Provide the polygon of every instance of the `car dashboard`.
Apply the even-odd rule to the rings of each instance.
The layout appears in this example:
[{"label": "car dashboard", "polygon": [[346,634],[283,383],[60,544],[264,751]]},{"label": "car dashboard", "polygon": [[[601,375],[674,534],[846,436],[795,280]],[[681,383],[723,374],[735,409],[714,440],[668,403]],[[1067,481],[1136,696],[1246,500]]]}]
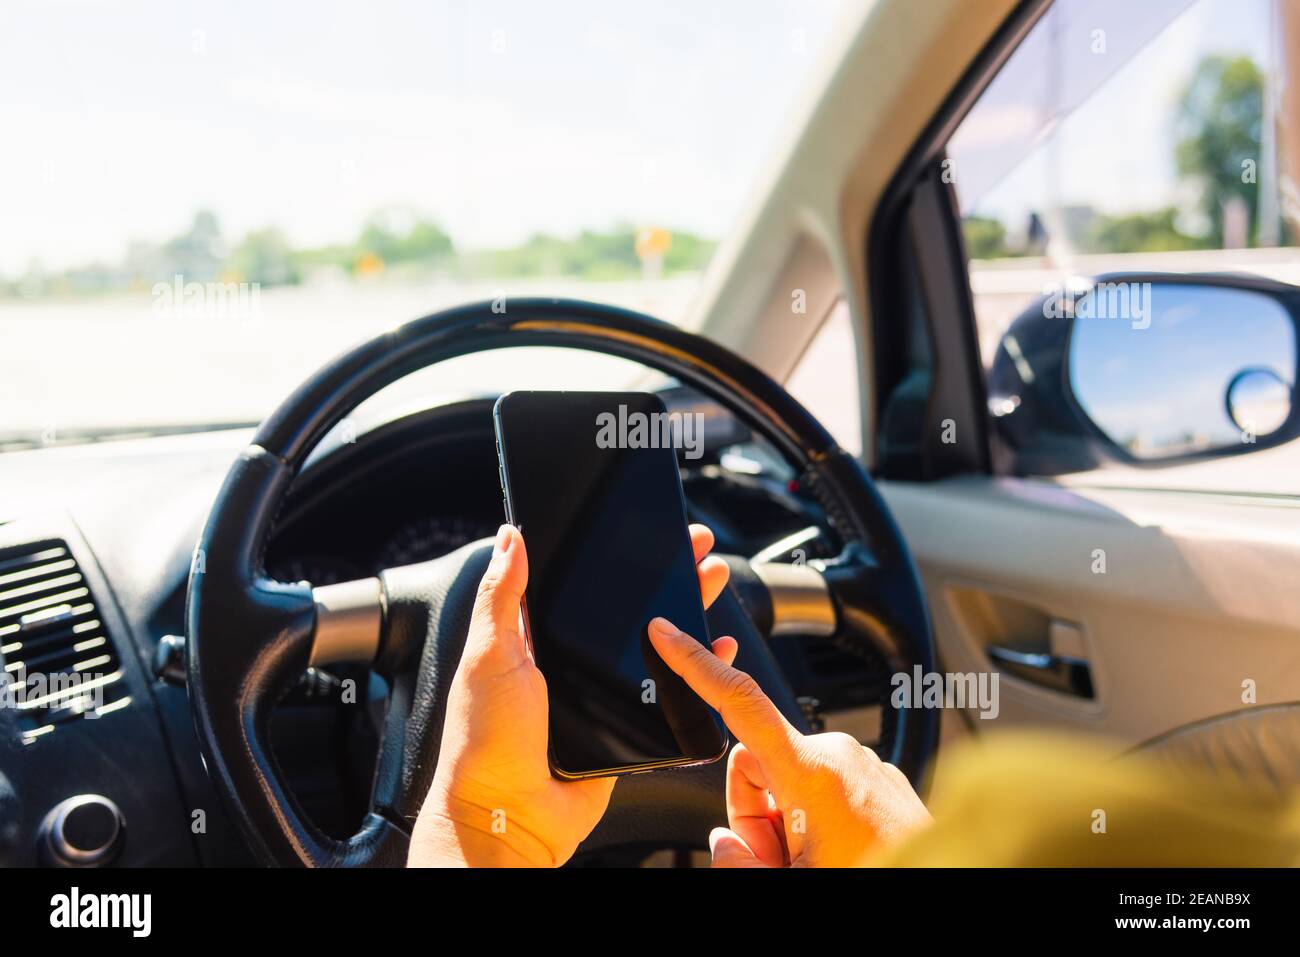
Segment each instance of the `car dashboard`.
[{"label": "car dashboard", "polygon": [[[28,666],[112,678],[94,696],[83,687],[50,700],[0,709],[0,864],[68,864],[63,832],[69,813],[87,816],[86,797],[106,798],[117,817],[112,846],[95,863],[120,865],[239,865],[253,861],[241,838],[233,832],[202,763],[179,662],[190,573],[202,574],[201,557],[192,552],[206,513],[227,468],[252,435],[244,430],[95,444],[0,455],[0,656],[10,677],[23,677]],[[292,488],[265,554],[272,577],[317,585],[370,576],[391,567],[429,560],[491,535],[504,519],[489,396],[438,403],[374,423],[347,423],[323,440]],[[671,409],[701,411],[705,416],[705,454],[698,461],[680,460],[690,520],[709,524],[720,552],[790,561],[797,546],[802,556],[829,557],[838,550],[812,497],[762,440],[717,405],[680,387],[664,392]],[[328,834],[347,835],[366,810],[386,695],[382,680],[359,665],[312,669],[278,706],[271,727],[275,753],[304,811]],[[816,638],[781,637],[770,641],[791,685],[815,722],[862,709],[880,699],[881,674],[871,663]]]}]

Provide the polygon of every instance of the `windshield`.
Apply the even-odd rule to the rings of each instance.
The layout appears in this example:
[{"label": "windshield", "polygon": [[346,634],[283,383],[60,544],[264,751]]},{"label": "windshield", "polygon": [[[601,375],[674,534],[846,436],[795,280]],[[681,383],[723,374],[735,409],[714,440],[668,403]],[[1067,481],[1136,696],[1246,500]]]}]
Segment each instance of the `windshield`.
[{"label": "windshield", "polygon": [[[124,3],[7,3],[0,11],[0,119],[7,145],[0,153],[0,447],[15,448],[111,434],[256,422],[317,366],[348,346],[404,321],[464,301],[542,294],[580,297],[628,306],[681,322],[715,249],[745,201],[833,33],[837,2],[569,3],[562,8],[526,2],[426,3]],[[484,388],[493,381],[492,364],[472,363],[439,379],[443,386]],[[495,382],[510,388],[539,384],[518,379],[529,363],[503,363]]]}]

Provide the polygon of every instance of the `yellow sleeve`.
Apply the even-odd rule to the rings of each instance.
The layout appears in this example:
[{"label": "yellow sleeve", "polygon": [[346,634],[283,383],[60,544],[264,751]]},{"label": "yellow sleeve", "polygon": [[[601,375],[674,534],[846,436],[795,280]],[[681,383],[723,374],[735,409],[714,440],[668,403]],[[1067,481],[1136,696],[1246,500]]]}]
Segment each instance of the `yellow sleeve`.
[{"label": "yellow sleeve", "polygon": [[878,863],[885,866],[1290,866],[1300,863],[1300,802],[1269,789],[1252,790],[1217,780],[1204,772],[1176,771],[1133,754],[1116,759],[1116,749],[1085,738],[1019,733],[1000,734],[986,743],[968,743],[947,760],[942,785],[930,805],[936,823],[883,854]]}]

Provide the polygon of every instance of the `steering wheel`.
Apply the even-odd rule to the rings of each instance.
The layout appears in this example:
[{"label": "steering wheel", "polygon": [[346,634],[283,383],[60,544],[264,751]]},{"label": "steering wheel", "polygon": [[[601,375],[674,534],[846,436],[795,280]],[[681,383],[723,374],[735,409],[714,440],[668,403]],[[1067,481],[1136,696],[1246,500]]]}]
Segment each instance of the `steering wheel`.
[{"label": "steering wheel", "polygon": [[[315,444],[363,400],[404,375],[456,356],[506,347],[557,346],[615,355],[661,371],[712,397],[773,444],[821,505],[843,549],[833,561],[762,565],[731,557],[732,583],[709,612],[710,631],[738,638],[738,666],[752,675],[797,728],[809,724],[764,638],[774,634],[819,634],[895,672],[934,669],[934,647],[922,588],[903,538],[867,473],[781,385],[716,343],[638,313],[580,301],[529,299],[463,306],[410,322],[337,358],[307,380],[265,421],[230,470],[209,515],[187,590],[187,686],[207,769],[252,848],[268,863],[319,866],[404,865],[411,828],[434,775],[448,690],[466,638],[474,596],[490,554],[490,541],[473,543],[434,561],[386,570],[376,578],[316,587],[272,580],[263,565],[267,543],[292,482]],[[328,837],[302,814],[271,752],[269,726],[273,705],[309,666],[363,660],[387,680],[390,691],[370,809],[357,833],[344,841]],[[724,761],[709,765],[623,777],[614,790],[609,811],[579,851],[702,846],[711,827],[725,822]],[[918,785],[938,743],[934,710],[899,708],[883,701],[880,753]]]}]

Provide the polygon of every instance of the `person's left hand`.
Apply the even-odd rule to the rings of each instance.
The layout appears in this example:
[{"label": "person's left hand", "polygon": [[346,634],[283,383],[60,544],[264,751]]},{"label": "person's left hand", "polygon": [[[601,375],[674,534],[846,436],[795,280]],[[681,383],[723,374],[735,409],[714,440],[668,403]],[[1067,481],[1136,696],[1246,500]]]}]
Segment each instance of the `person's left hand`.
[{"label": "person's left hand", "polygon": [[[545,680],[531,658],[520,624],[520,605],[529,575],[522,534],[506,524],[498,532],[493,556],[481,582],[462,659],[450,688],[438,767],[413,831],[408,864],[414,866],[557,866],[568,860],[605,812],[616,780],[612,777],[562,782],[551,775],[548,763],[548,700]],[[714,535],[704,526],[692,525],[690,531],[704,605],[709,607],[727,584],[729,569],[723,560],[708,556]],[[730,661],[737,648],[730,638],[715,643],[715,652]]]}]

